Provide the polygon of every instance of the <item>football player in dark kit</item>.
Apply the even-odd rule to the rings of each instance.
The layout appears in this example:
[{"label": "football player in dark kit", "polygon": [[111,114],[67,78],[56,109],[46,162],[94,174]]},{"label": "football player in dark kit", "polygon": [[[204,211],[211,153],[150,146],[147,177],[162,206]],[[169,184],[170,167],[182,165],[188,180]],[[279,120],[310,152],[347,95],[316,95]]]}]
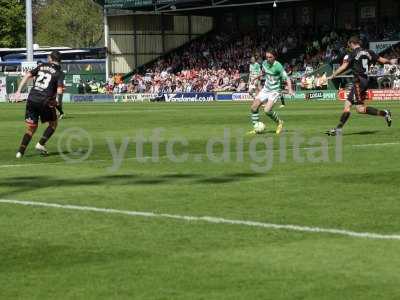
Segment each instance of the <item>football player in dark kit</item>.
[{"label": "football player in dark kit", "polygon": [[23,87],[30,78],[34,78],[34,83],[27,100],[25,117],[26,127],[26,132],[23,137],[21,144],[15,158],[22,158],[27,147],[38,126],[39,120],[43,123],[48,123],[48,126],[45,130],[39,142],[36,144],[35,149],[39,151],[43,154],[48,154],[45,145],[55,131],[57,126],[57,117],[56,108],[57,104],[62,102],[64,75],[60,67],[61,55],[58,51],[52,51],[48,57],[48,62],[40,65],[26,74],[19,85],[16,96],[18,98]]},{"label": "football player in dark kit", "polygon": [[360,39],[356,36],[354,36],[349,39],[348,44],[352,51],[350,54],[345,56],[343,63],[328,79],[331,80],[350,67],[353,73],[353,86],[345,103],[343,112],[341,116],[340,121],[336,128],[331,129],[326,132],[329,135],[334,136],[341,133],[344,125],[350,117],[350,110],[352,105],[355,105],[358,113],[384,117],[389,127],[391,126],[392,120],[391,114],[389,110],[379,110],[371,106],[367,106],[364,102],[367,98],[367,92],[369,79],[368,78],[368,69],[370,64],[378,62],[382,64],[395,64],[397,60],[389,60],[379,56],[371,50],[362,49]]}]

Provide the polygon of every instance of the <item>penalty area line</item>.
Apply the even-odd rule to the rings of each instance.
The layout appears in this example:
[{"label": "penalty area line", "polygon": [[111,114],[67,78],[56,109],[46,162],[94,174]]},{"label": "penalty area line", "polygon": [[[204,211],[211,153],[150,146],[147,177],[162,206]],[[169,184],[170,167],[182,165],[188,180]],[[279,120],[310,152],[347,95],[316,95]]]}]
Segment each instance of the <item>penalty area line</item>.
[{"label": "penalty area line", "polygon": [[218,224],[225,224],[246,226],[270,229],[275,230],[281,230],[302,232],[309,233],[315,233],[339,235],[357,238],[385,240],[400,240],[400,235],[392,234],[384,234],[365,232],[358,232],[342,229],[325,228],[305,226],[284,224],[277,224],[254,221],[250,221],[229,219],[207,216],[189,216],[172,214],[136,211],[123,210],[108,208],[103,208],[62,204],[41,202],[0,199],[0,203],[27,206],[36,206],[41,207],[92,212],[108,214],[113,214],[126,215],[136,217],[167,219],[173,219],[194,222],[202,222]]}]

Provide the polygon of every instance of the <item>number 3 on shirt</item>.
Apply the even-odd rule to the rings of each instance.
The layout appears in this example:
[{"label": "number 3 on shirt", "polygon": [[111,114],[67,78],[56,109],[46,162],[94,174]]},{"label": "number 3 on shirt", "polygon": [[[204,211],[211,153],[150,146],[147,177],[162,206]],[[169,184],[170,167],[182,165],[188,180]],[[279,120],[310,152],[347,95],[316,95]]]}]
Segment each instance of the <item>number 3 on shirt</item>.
[{"label": "number 3 on shirt", "polygon": [[51,75],[47,73],[45,73],[41,71],[39,71],[38,74],[38,76],[35,82],[35,86],[42,89],[46,89],[48,86],[51,80]]}]

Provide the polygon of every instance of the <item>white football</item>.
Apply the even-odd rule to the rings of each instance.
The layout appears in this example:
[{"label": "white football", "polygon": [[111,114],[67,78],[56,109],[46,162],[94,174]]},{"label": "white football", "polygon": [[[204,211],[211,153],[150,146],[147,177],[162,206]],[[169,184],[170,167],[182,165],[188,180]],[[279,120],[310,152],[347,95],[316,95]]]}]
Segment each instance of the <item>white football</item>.
[{"label": "white football", "polygon": [[265,129],[266,126],[265,125],[263,122],[256,122],[254,125],[254,129],[256,133],[262,133]]}]

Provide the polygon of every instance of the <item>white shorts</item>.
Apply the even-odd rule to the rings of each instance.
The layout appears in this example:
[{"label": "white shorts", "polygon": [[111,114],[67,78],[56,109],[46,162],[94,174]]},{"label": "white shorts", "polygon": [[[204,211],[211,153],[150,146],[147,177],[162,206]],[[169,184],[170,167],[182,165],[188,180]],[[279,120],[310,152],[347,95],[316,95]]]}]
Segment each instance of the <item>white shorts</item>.
[{"label": "white shorts", "polygon": [[274,105],[277,101],[278,101],[280,97],[280,93],[278,92],[266,92],[263,88],[257,96],[258,99],[263,103],[269,102],[273,102]]}]

